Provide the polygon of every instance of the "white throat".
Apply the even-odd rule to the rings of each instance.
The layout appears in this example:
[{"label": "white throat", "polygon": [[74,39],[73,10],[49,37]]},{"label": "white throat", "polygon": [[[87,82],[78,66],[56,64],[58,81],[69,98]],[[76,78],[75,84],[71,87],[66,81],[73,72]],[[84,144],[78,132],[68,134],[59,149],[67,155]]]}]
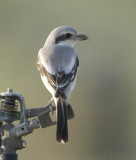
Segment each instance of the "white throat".
[{"label": "white throat", "polygon": [[67,46],[74,47],[75,43],[75,41],[73,40],[64,40],[66,41],[62,41],[56,44],[56,45],[63,46]]}]

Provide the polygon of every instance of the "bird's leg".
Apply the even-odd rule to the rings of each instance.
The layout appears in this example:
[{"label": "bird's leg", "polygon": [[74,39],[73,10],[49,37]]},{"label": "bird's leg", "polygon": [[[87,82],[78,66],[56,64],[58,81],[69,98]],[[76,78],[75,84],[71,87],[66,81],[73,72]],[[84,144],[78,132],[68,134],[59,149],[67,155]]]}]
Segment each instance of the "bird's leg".
[{"label": "bird's leg", "polygon": [[52,100],[53,102],[53,96],[47,104],[47,106],[51,106]]},{"label": "bird's leg", "polygon": [[50,101],[49,101],[47,105],[48,105],[50,110],[51,110],[53,116],[54,110],[53,112],[52,104],[51,104],[53,100],[53,96]]}]

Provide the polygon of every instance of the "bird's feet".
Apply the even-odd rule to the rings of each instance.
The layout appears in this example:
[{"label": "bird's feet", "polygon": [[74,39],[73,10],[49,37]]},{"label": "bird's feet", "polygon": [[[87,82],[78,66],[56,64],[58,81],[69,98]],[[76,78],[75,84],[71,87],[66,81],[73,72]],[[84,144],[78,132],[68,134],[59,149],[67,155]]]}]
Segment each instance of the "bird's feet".
[{"label": "bird's feet", "polygon": [[53,96],[51,99],[47,104],[47,106],[52,106],[52,104],[51,104],[53,100]]},{"label": "bird's feet", "polygon": [[53,116],[54,111],[52,106],[53,96],[50,101],[49,101],[47,105],[48,105],[50,110],[52,113]]},{"label": "bird's feet", "polygon": [[52,106],[49,106],[49,107],[50,110],[53,116],[54,112],[54,111]]}]

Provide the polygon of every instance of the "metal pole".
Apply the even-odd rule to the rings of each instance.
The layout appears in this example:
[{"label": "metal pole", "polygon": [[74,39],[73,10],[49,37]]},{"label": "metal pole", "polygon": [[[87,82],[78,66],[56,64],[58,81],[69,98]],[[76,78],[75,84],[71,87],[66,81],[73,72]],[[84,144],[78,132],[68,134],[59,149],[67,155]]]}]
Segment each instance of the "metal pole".
[{"label": "metal pole", "polygon": [[3,154],[0,156],[0,160],[18,160],[18,155],[16,154]]},{"label": "metal pole", "polygon": [[10,136],[10,132],[13,128],[14,129],[15,126],[14,125],[10,123],[7,123],[4,125],[3,126],[1,122],[1,129],[0,127],[1,133],[0,131],[1,135],[1,146],[0,151],[1,155],[0,156],[0,160],[17,160],[18,157],[16,153],[16,150],[25,148],[26,146],[26,142],[22,140],[22,137]]}]

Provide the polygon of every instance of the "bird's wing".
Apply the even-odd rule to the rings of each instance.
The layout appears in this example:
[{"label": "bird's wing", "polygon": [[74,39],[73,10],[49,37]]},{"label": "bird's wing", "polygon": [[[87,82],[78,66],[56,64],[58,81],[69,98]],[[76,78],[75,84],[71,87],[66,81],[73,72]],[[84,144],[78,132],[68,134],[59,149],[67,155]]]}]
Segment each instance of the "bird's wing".
[{"label": "bird's wing", "polygon": [[64,97],[64,91],[65,89],[69,84],[71,82],[75,79],[77,71],[77,69],[79,66],[79,62],[78,57],[76,58],[74,67],[73,68],[70,73],[66,74],[63,72],[58,72],[54,75],[50,74],[45,68],[42,64],[39,56],[38,55],[37,62],[37,67],[40,72],[42,76],[46,76],[47,79],[49,83],[56,91],[56,97],[60,96],[60,95]]}]

